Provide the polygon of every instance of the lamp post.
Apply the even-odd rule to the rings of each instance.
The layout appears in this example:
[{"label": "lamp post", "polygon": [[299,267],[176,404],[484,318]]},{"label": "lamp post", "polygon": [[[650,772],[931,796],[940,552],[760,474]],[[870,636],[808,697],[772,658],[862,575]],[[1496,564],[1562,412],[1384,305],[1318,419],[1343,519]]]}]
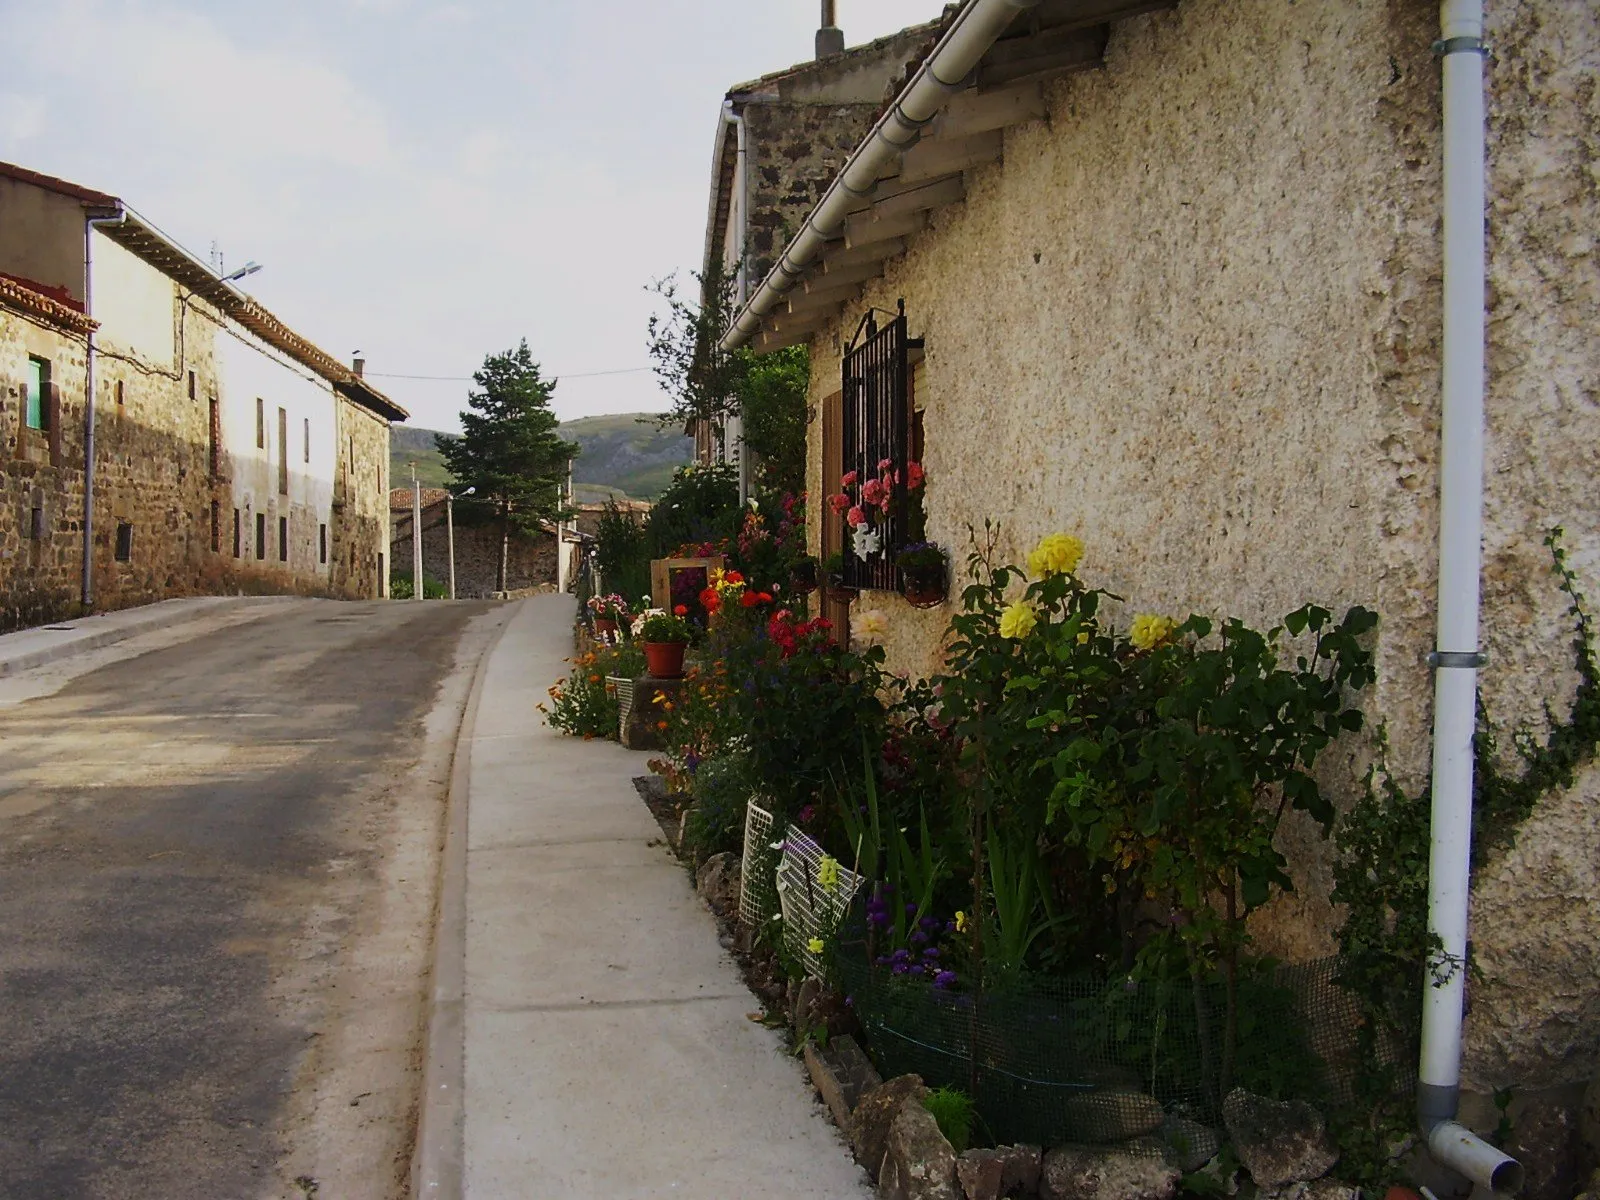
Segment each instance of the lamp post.
[{"label": "lamp post", "polygon": [[423,573],[421,485],[416,473],[416,466],[414,461],[410,463],[413,481],[413,600],[424,600]]},{"label": "lamp post", "polygon": [[[449,564],[449,577],[448,581],[449,599],[456,600],[456,574],[453,535],[453,504],[456,494],[447,492],[446,501],[447,523],[447,549]],[[475,494],[475,487],[468,487],[460,494],[467,497]]]}]

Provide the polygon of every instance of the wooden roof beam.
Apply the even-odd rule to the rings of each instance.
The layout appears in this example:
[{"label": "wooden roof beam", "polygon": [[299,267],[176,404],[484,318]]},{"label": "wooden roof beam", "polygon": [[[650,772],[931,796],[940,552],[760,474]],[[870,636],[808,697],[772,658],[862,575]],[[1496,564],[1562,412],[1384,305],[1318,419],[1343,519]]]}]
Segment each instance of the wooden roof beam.
[{"label": "wooden roof beam", "polygon": [[845,247],[850,250],[859,249],[871,244],[901,239],[920,232],[927,224],[926,211],[913,212],[893,219],[883,219],[870,210],[847,217],[845,224]]},{"label": "wooden roof beam", "polygon": [[1002,129],[992,129],[965,138],[947,139],[925,139],[904,156],[898,181],[902,185],[916,184],[990,163],[1000,158],[1003,153],[1004,138]]},{"label": "wooden roof beam", "polygon": [[825,255],[823,261],[825,270],[830,272],[860,263],[879,262],[903,253],[907,244],[904,238],[894,237],[851,248],[841,248]]},{"label": "wooden roof beam", "polygon": [[931,136],[944,140],[953,140],[1042,118],[1046,115],[1046,107],[1041,88],[1037,82],[1028,82],[1001,90],[982,92],[972,89],[955,96],[941,113],[935,117],[924,136],[924,142]]},{"label": "wooden roof beam", "polygon": [[1080,29],[1074,28],[1051,29],[1031,36],[1000,41],[985,55],[976,72],[979,91],[1001,87],[1026,78],[1049,76],[1101,67],[1109,38],[1109,25],[1103,24]]}]

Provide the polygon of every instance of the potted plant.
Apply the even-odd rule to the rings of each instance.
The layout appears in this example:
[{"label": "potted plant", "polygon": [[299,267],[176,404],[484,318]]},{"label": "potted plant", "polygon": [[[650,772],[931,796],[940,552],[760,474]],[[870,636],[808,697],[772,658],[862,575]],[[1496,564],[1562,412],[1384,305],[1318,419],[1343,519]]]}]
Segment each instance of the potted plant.
[{"label": "potted plant", "polygon": [[940,604],[946,599],[948,588],[947,577],[948,557],[936,543],[920,542],[906,546],[897,554],[896,563],[901,575],[902,593],[913,607],[930,608]]},{"label": "potted plant", "polygon": [[846,583],[844,576],[844,556],[842,551],[833,551],[824,562],[823,566],[828,586],[830,590],[843,595],[855,595],[856,589]]},{"label": "potted plant", "polygon": [[791,574],[791,586],[797,594],[805,595],[815,591],[818,585],[818,560],[813,556],[807,554],[799,557],[793,567]]},{"label": "potted plant", "polygon": [[635,630],[635,638],[642,643],[649,673],[652,677],[664,679],[681,678],[684,672],[684,655],[692,634],[691,625],[681,617],[658,611],[645,614]]},{"label": "potted plant", "polygon": [[610,636],[618,632],[619,624],[627,619],[629,611],[627,601],[620,594],[593,597],[588,601],[594,632],[598,635]]}]

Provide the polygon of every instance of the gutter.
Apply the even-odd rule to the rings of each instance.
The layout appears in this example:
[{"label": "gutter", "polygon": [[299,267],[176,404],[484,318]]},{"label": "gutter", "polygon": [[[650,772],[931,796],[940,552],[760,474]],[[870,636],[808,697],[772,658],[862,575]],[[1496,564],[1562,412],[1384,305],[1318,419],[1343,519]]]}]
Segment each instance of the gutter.
[{"label": "gutter", "polygon": [[1494,1193],[1514,1193],[1523,1185],[1523,1166],[1457,1123],[1467,954],[1477,669],[1484,661],[1479,649],[1485,375],[1486,151],[1483,57],[1484,0],[1442,0],[1440,41],[1434,47],[1442,59],[1444,281],[1439,570],[1436,650],[1428,659],[1435,672],[1428,928],[1440,946],[1429,962],[1424,987],[1418,1093],[1418,1121],[1434,1160]]},{"label": "gutter", "polygon": [[968,75],[1020,13],[1037,6],[1041,0],[969,0],[926,60],[853,154],[752,297],[746,302],[720,346],[730,351],[744,345],[760,327],[761,318],[778,306],[827,244],[841,236],[846,216],[860,200],[873,194],[886,168],[919,140],[923,129],[966,82]]},{"label": "gutter", "polygon": [[[92,323],[86,335],[83,514],[82,518],[83,540],[81,571],[81,608],[86,613],[92,612],[94,599],[93,586],[94,491],[96,414],[95,399],[96,327]],[[128,220],[128,210],[118,201],[111,216],[86,216],[84,242],[84,311],[86,317],[93,318],[93,237],[96,226],[120,226]]]}]

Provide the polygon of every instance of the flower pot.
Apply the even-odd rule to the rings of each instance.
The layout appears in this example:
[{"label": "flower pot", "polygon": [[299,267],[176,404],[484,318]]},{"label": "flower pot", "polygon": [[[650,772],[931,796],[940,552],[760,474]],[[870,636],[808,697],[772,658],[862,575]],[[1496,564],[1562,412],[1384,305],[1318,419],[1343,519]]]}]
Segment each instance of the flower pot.
[{"label": "flower pot", "polygon": [[818,585],[818,568],[815,559],[805,559],[796,564],[791,579],[791,587],[796,593],[804,595],[815,591]]},{"label": "flower pot", "polygon": [[681,642],[645,642],[643,646],[649,673],[653,678],[670,679],[681,678],[684,673],[684,661],[686,644]]},{"label": "flower pot", "polygon": [[610,636],[616,634],[619,625],[614,619],[596,618],[593,623],[594,633],[598,636]]},{"label": "flower pot", "polygon": [[839,572],[829,574],[827,583],[829,590],[837,596],[843,598],[853,597],[858,594],[858,589],[846,582],[843,574]]},{"label": "flower pot", "polygon": [[946,572],[942,566],[938,568],[929,568],[918,570],[902,570],[902,594],[910,605],[917,608],[933,608],[943,603],[948,593]]}]

